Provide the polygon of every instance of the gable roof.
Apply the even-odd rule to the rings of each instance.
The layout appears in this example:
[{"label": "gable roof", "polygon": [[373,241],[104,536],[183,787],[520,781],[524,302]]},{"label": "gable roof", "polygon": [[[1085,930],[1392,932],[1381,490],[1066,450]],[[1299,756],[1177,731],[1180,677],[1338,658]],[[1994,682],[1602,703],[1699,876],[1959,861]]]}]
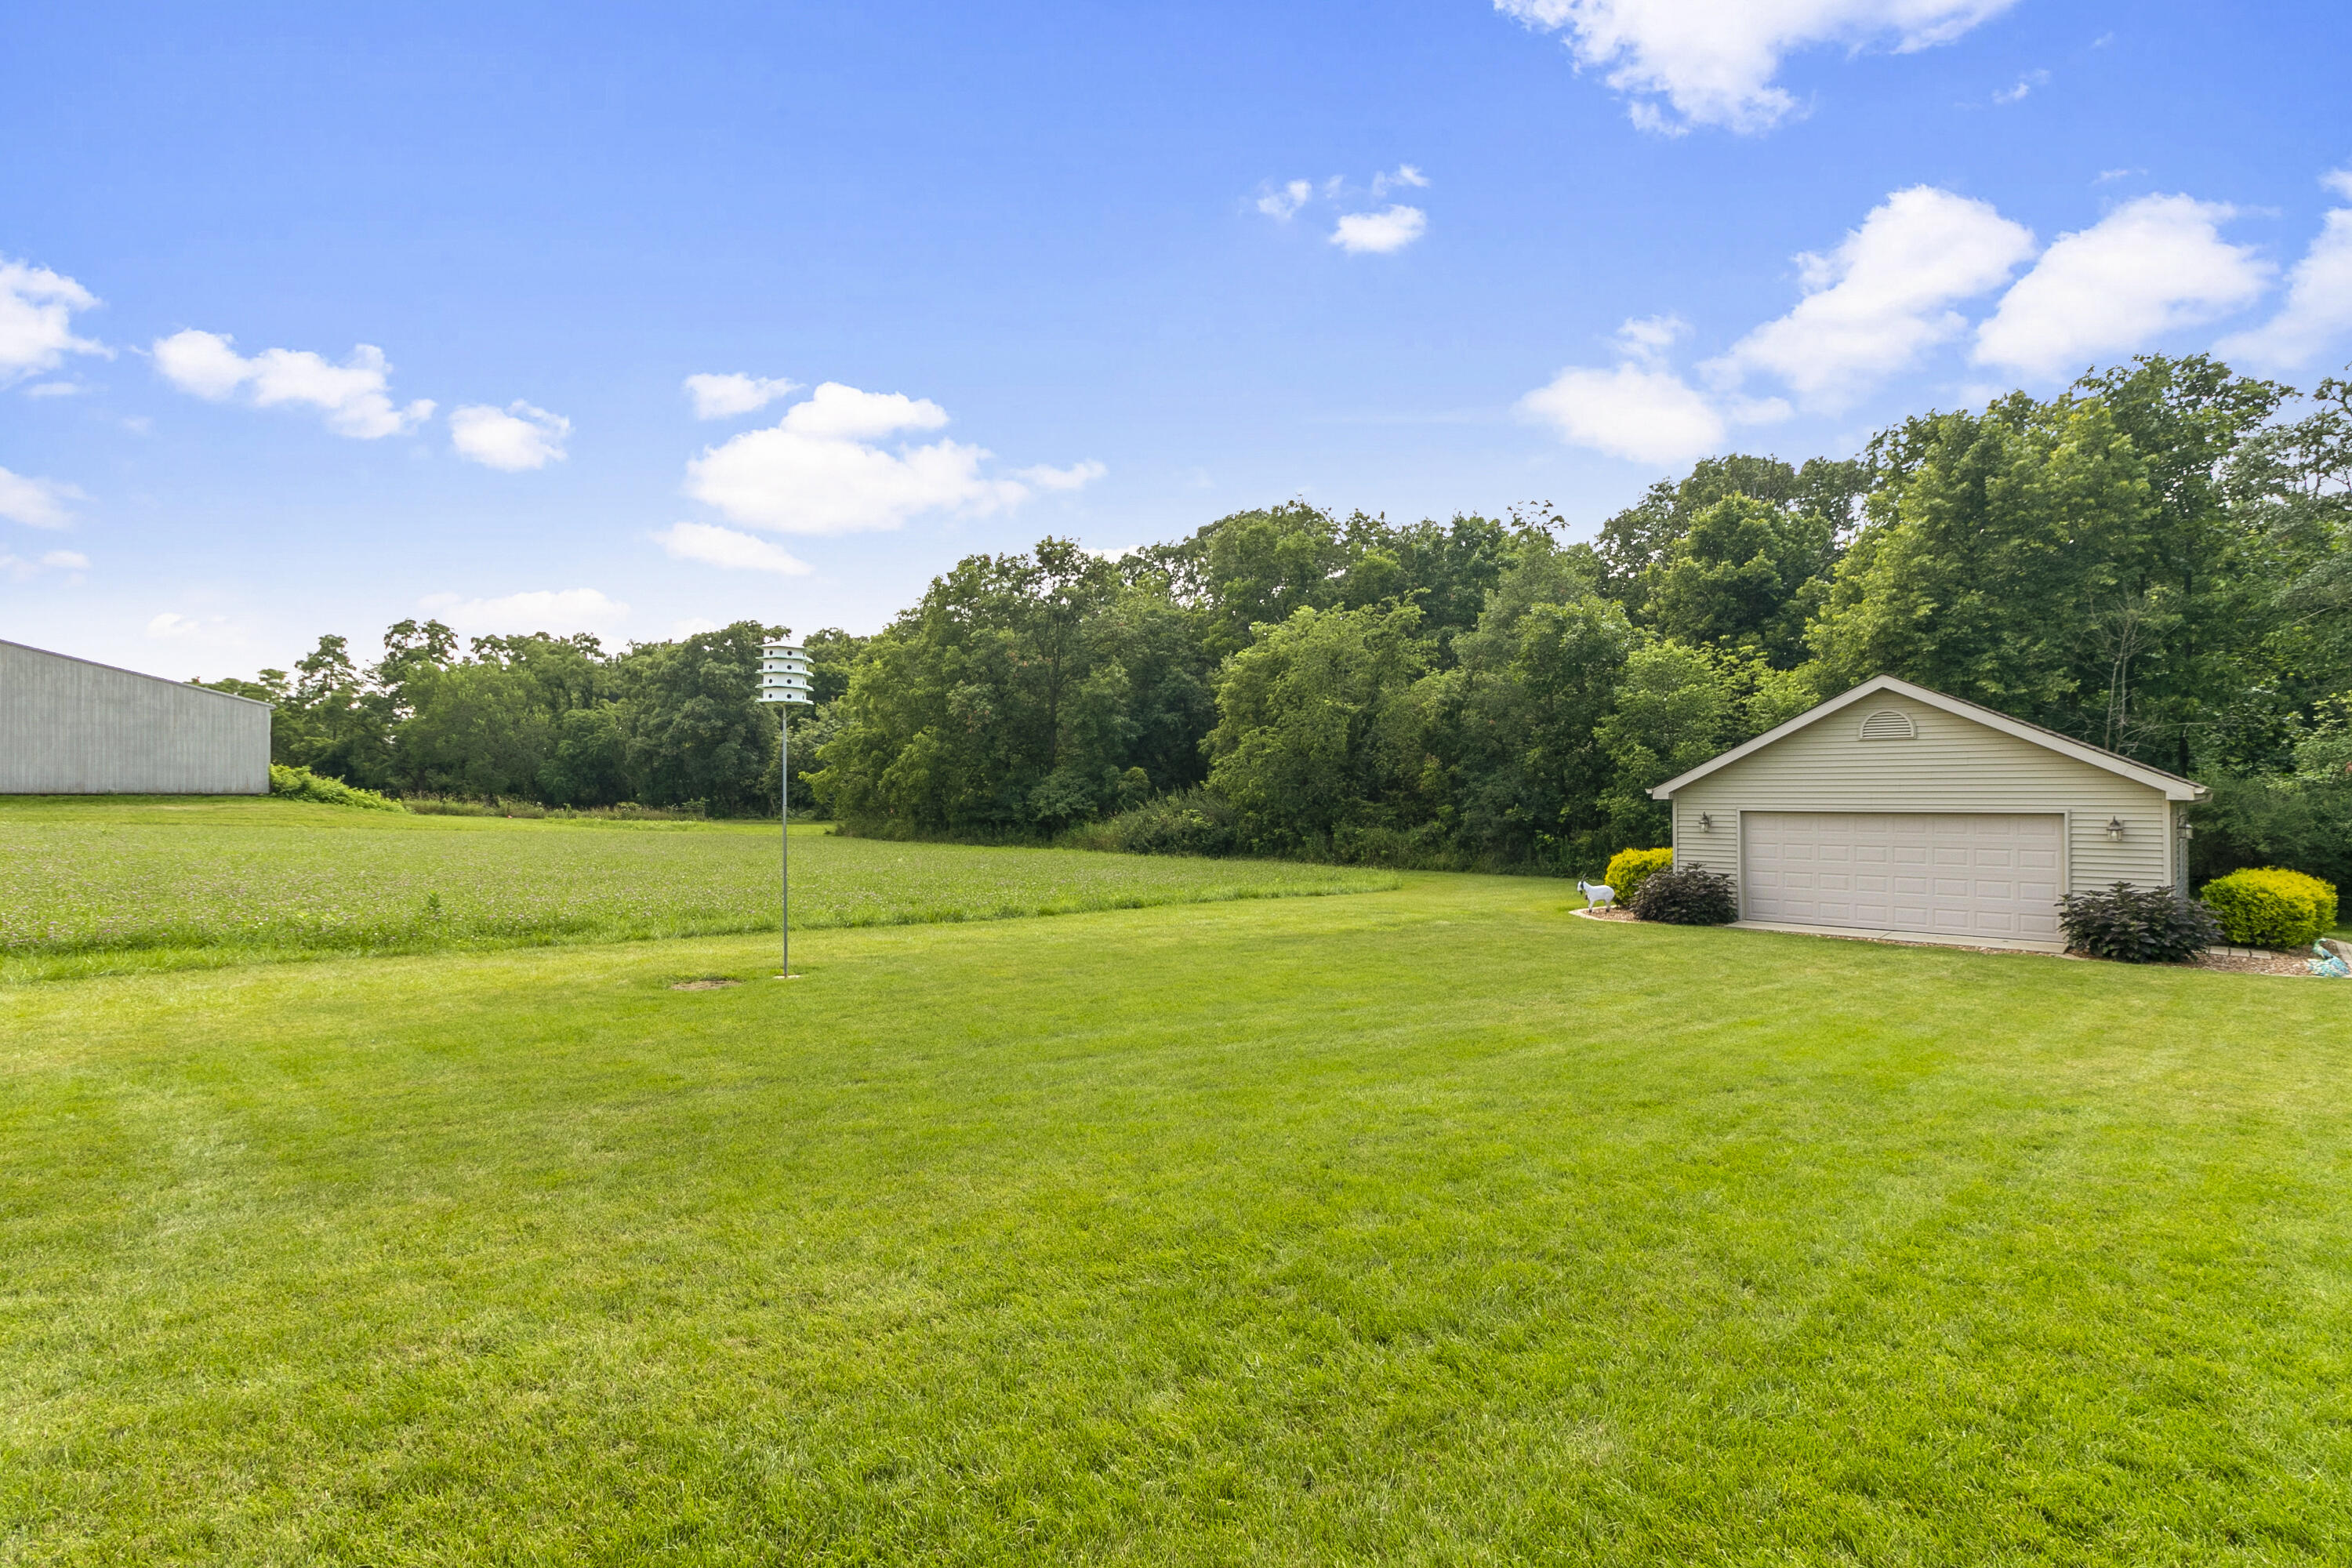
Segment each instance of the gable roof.
[{"label": "gable roof", "polygon": [[1653,798],[1668,799],[1680,788],[1877,694],[1893,692],[2159,791],[2167,800],[2191,801],[2204,798],[2210,792],[2201,784],[1979,704],[1921,687],[1884,674],[1832,699],[1768,731],[1649,790]]}]

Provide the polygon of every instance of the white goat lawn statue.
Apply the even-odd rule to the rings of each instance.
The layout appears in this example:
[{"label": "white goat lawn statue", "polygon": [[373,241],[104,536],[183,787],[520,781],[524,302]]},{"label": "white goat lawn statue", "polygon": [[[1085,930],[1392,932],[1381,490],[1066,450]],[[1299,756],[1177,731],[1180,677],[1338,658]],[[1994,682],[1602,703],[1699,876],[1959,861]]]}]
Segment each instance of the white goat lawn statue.
[{"label": "white goat lawn statue", "polygon": [[1615,890],[1608,885],[1589,883],[1580,879],[1576,884],[1580,895],[1586,898],[1590,908],[1614,909]]}]

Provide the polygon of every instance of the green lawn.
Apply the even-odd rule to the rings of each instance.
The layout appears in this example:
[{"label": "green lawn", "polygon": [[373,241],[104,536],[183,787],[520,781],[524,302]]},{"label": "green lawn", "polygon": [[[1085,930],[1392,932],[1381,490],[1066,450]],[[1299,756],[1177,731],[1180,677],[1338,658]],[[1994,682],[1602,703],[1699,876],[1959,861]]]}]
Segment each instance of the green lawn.
[{"label": "green lawn", "polygon": [[[0,798],[0,980],[350,952],[376,952],[772,931],[777,923],[778,843],[773,824],[513,820],[369,812],[273,799]],[[1215,900],[1361,890],[1395,884],[1385,873],[1266,862],[1109,857],[1074,851],[907,845],[833,837],[820,827],[794,828],[792,910],[795,929],[986,919]]]},{"label": "green lawn", "polygon": [[[824,930],[795,945],[805,979],[768,980],[767,940],[751,936],[363,958],[0,986],[0,1563],[2273,1563],[2352,1561],[2352,985],[1576,921],[1558,883],[1417,874],[1392,891],[965,924]],[[709,973],[746,977],[731,990],[669,990]]]}]

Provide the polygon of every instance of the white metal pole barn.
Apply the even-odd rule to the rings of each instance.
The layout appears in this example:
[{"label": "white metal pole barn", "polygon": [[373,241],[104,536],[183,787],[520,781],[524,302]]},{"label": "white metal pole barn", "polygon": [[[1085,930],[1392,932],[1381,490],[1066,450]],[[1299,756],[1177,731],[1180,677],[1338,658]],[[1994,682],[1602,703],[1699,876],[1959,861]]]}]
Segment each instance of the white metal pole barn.
[{"label": "white metal pole barn", "polygon": [[789,958],[789,766],[787,728],[790,704],[809,705],[813,700],[809,691],[809,666],[803,647],[787,642],[764,643],[758,697],[761,702],[778,705],[780,724],[780,916],[782,965],[778,978],[792,979]]}]

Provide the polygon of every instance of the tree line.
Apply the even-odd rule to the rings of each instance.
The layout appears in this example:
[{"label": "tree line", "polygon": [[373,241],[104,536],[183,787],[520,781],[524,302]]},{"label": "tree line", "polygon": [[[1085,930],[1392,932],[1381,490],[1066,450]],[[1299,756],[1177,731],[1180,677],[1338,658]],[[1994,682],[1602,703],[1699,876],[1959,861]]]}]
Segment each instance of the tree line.
[{"label": "tree line", "polygon": [[[1403,524],[1292,503],[1228,515],[1181,539],[1107,557],[1051,538],[1026,552],[967,558],[877,636],[813,635],[816,707],[793,716],[793,801],[859,832],[1578,872],[1666,832],[1648,787],[1877,673],[1898,675],[2210,784],[2200,869],[2276,860],[2340,879],[2352,875],[2352,382],[2326,380],[2309,397],[2204,358],[2147,357],[2084,378],[2061,395],[1903,419],[1849,460],[1710,458],[1573,543],[1549,511]],[[446,626],[403,621],[366,669],[331,636],[293,670],[220,686],[275,701],[278,758],[378,789],[752,811],[776,797],[775,721],[752,702],[761,625],[604,653],[593,637],[478,637],[462,655]]]},{"label": "tree line", "polygon": [[[461,654],[459,636],[440,621],[401,620],[387,630],[380,660],[356,663],[345,637],[328,635],[291,669],[198,684],[272,703],[272,761],[395,795],[525,800],[562,806],[596,807],[629,803],[728,816],[770,809],[778,791],[776,720],[753,700],[762,642],[785,630],[748,621],[674,641],[634,645],[609,654],[593,636],[477,636]],[[861,640],[834,631],[811,637],[817,700],[831,703],[846,689],[848,661]]]}]

